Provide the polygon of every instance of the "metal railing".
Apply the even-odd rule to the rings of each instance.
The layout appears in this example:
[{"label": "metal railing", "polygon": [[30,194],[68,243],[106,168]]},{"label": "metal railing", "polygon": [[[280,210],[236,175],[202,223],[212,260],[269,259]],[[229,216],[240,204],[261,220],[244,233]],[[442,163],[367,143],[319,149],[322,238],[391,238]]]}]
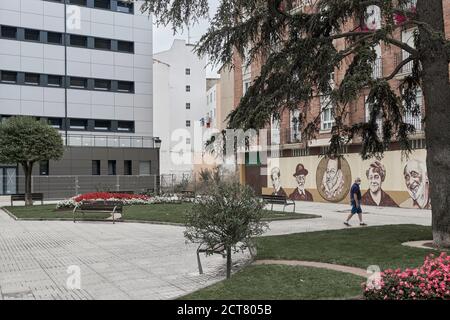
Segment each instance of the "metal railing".
[{"label": "metal railing", "polygon": [[[104,135],[72,134],[67,135],[67,146],[86,147],[98,147],[121,148],[155,148],[155,137],[135,136]],[[62,134],[64,144],[66,144],[66,138],[64,134]]]},{"label": "metal railing", "polygon": [[404,118],[404,122],[406,123],[414,126],[417,132],[423,132],[422,119],[420,116],[414,116],[410,113],[406,113],[405,117]]},{"label": "metal railing", "polygon": [[383,62],[382,58],[377,58],[373,64],[373,72],[372,76],[374,79],[378,79],[382,77],[383,75]]},{"label": "metal railing", "polygon": [[[406,64],[401,68],[399,73],[402,74],[409,74],[412,72],[413,66],[413,61],[411,61]],[[406,57],[404,57],[403,53],[399,53],[395,54],[395,65],[397,66],[404,61]]]},{"label": "metal railing", "polygon": [[[114,175],[108,176],[72,175],[50,176],[32,176],[32,192],[37,193],[43,193],[46,200],[56,200],[67,199],[81,194],[93,192],[132,192],[136,194],[169,194],[178,193],[189,188],[195,190],[200,183],[200,177],[192,173],[183,173],[181,174],[143,175],[139,176],[135,175],[131,176]],[[25,180],[25,176],[17,176],[15,179],[14,189],[12,193],[24,193]]]}]

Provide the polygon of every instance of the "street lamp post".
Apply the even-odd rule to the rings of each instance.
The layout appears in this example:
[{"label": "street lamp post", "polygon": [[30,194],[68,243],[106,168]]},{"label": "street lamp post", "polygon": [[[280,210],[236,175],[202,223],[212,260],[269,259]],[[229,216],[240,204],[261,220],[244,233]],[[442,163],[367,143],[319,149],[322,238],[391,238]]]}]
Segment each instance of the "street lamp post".
[{"label": "street lamp post", "polygon": [[157,190],[154,191],[157,192],[158,196],[160,193],[160,160],[161,162],[160,155],[160,150],[162,141],[161,140],[158,136],[154,140],[154,147],[156,148],[157,152],[157,169],[156,184]]}]

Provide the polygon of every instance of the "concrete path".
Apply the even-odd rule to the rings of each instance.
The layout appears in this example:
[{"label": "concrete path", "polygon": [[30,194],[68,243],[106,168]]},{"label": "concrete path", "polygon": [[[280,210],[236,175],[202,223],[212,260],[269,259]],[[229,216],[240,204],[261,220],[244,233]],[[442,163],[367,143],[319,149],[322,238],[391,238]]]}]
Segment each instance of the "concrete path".
[{"label": "concrete path", "polygon": [[[270,223],[270,229],[266,235],[277,235],[328,230],[335,230],[349,228],[343,224],[350,212],[350,205],[340,204],[317,203],[309,202],[297,202],[296,207],[296,212],[300,213],[321,215],[323,218],[302,220],[278,221]],[[398,208],[387,208],[364,206],[363,209],[364,214],[363,219],[370,226],[390,225],[401,224],[414,224],[427,226],[431,226],[431,210],[422,210]],[[354,216],[350,222],[353,227],[359,227],[359,221],[357,216]],[[274,210],[282,210],[282,206],[274,206]]]},{"label": "concrete path", "polygon": [[[0,210],[0,299],[172,299],[197,290],[221,280],[225,277],[225,260],[219,255],[201,257],[204,271],[204,275],[199,275],[196,254],[196,246],[185,244],[182,227],[160,225],[121,223],[104,223],[41,221],[14,221],[4,212]],[[78,267],[81,272],[81,290],[70,290],[66,283],[76,284],[70,276],[75,274]],[[248,256],[234,255],[235,267],[240,267],[248,261]]]},{"label": "concrete path", "polygon": [[[221,280],[225,278],[225,260],[220,256],[202,257],[205,275],[198,275],[195,246],[186,244],[183,234],[184,228],[176,226],[129,223],[105,223],[42,221],[15,221],[0,210],[0,299],[169,299],[178,297],[197,290]],[[269,235],[294,233],[346,228],[342,223],[347,214],[348,206],[342,205],[307,203],[303,202],[297,204],[297,212],[318,214],[323,217],[319,219],[278,221],[270,224]],[[366,222],[370,225],[399,224],[410,224],[431,225],[431,211],[390,208],[367,208]],[[73,280],[78,266],[81,272],[81,290],[69,290],[66,281]],[[234,255],[236,269],[249,261],[248,255]]]},{"label": "concrete path", "polygon": [[367,271],[363,269],[359,268],[340,265],[326,263],[306,261],[290,260],[258,260],[253,263],[255,265],[276,265],[297,266],[310,267],[314,268],[318,268],[336,271],[353,274],[362,277],[367,277]]}]

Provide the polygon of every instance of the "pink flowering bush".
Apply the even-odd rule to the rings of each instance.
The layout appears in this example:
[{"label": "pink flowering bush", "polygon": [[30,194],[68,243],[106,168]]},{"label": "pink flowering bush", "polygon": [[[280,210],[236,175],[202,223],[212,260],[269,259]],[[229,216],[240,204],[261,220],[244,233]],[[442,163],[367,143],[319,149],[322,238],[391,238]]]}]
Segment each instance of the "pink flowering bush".
[{"label": "pink flowering bush", "polygon": [[379,282],[376,286],[363,284],[364,293],[364,297],[369,300],[414,300],[437,299],[450,299],[450,256],[443,252],[438,258],[431,255],[426,258],[424,263],[420,268],[414,269],[408,269],[401,271],[400,269],[394,270],[389,269],[381,273],[381,278]]}]

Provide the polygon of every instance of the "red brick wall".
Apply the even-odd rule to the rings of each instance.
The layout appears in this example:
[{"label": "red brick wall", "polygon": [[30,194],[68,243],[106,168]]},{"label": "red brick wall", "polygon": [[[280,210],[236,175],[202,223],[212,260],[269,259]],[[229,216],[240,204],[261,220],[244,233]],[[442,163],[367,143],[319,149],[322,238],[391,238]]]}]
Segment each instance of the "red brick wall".
[{"label": "red brick wall", "polygon": [[[349,125],[365,121],[365,97],[368,92],[361,92],[357,101],[351,104],[348,109],[348,113],[344,123]],[[393,72],[396,66],[396,55],[401,54],[401,49],[394,46],[387,46],[381,43],[381,49],[383,60],[383,76],[388,76]],[[236,54],[234,58],[235,100],[235,107],[238,105],[243,93],[241,58]],[[290,115],[288,110],[284,110],[281,116],[281,126],[282,130],[281,137],[281,144],[286,144],[286,135],[285,131],[290,127]],[[319,113],[320,107],[320,102],[319,98],[315,98],[308,109],[307,114],[307,122],[313,121]],[[443,0],[445,20],[446,39],[450,39],[450,0]],[[343,78],[347,68],[352,59],[350,56],[344,60],[341,68],[335,72],[335,80],[339,83]],[[260,71],[262,61],[255,61],[252,65],[252,81],[256,78]],[[345,46],[345,40],[341,39],[336,41],[336,47],[342,50]],[[350,22],[343,28],[346,30],[354,30],[356,26],[354,22]],[[398,87],[399,81],[397,77],[389,82],[394,88]],[[329,138],[330,134],[321,132],[317,138],[320,139]],[[401,39],[401,30],[397,30],[394,34],[394,38]]]}]

